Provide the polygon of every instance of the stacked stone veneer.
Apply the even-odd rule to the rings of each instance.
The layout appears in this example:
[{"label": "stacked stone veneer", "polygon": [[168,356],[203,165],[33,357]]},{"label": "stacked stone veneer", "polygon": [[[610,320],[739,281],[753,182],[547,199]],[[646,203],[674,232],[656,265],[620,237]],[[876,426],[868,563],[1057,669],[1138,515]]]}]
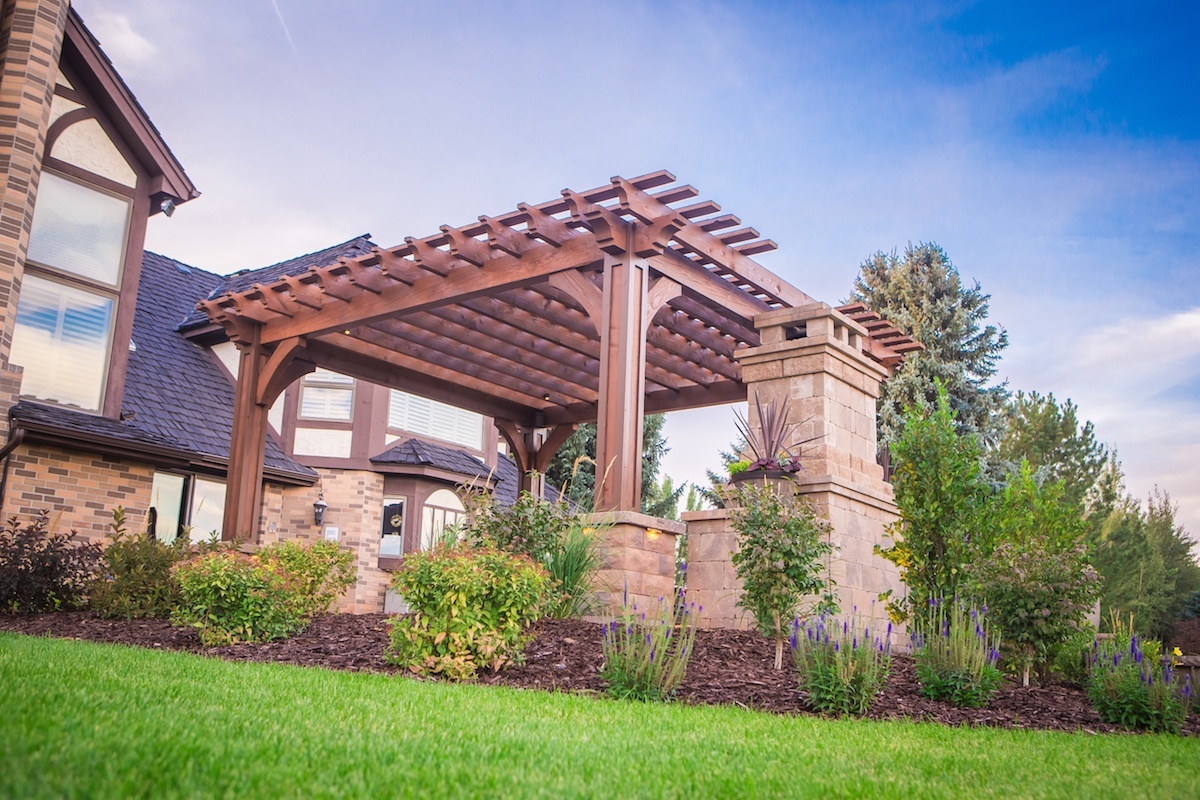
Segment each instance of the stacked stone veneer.
[{"label": "stacked stone veneer", "polygon": [[52,530],[57,532],[76,531],[83,539],[99,541],[108,535],[114,509],[119,505],[127,510],[127,529],[133,531],[144,529],[152,495],[153,468],[143,463],[42,445],[22,445],[10,455],[3,507],[4,520],[17,514],[22,524],[43,510],[49,511]]},{"label": "stacked stone veneer", "polygon": [[592,516],[602,535],[600,549],[601,565],[596,577],[600,614],[611,614],[619,612],[623,603],[637,603],[640,608],[651,608],[661,597],[670,602],[674,592],[676,540],[686,529],[685,524],[633,512],[609,512]]},{"label": "stacked stone veneer", "polygon": [[[899,595],[903,590],[896,567],[873,553],[875,545],[885,542],[885,528],[898,517],[891,488],[876,461],[877,446],[875,411],[880,384],[888,371],[862,352],[868,331],[827,305],[815,304],[761,314],[754,322],[761,332],[762,346],[739,351],[738,358],[749,394],[750,425],[759,427],[755,398],[776,403],[788,400],[790,420],[800,424],[796,439],[813,439],[801,449],[805,471],[798,482],[798,491],[813,501],[832,523],[835,552],[830,568],[844,613],[854,612],[883,623],[887,613],[876,597],[889,589]],[[742,589],[730,560],[737,541],[725,510],[687,513],[689,562],[687,583],[690,595],[706,607],[701,623],[711,627],[751,627],[754,621],[736,605]]]}]

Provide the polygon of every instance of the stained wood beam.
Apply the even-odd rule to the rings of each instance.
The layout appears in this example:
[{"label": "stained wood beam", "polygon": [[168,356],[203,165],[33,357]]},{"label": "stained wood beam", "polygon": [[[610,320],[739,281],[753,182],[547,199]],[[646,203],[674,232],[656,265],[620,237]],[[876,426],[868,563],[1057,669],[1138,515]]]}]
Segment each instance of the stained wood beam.
[{"label": "stained wood beam", "polygon": [[[571,341],[582,346],[581,337],[598,359],[600,350],[590,323],[586,315],[546,295],[531,289],[519,289],[500,293],[497,298],[505,303],[552,322],[557,326],[573,333]],[[691,383],[691,378],[682,378],[672,372],[673,363],[667,363],[665,359],[655,358],[647,364],[647,378],[666,388],[681,388]]]},{"label": "stained wood beam", "polygon": [[483,359],[449,343],[435,341],[433,337],[422,336],[420,332],[394,320],[379,324],[388,326],[386,330],[366,326],[355,329],[354,337],[367,343],[404,353],[416,359],[479,383],[482,391],[488,392],[487,385],[521,396],[526,404],[534,408],[565,404],[569,399],[559,386],[544,385],[535,381],[532,371],[516,369],[510,363]]},{"label": "stained wood beam", "polygon": [[727,314],[722,314],[714,310],[711,306],[703,304],[686,294],[673,300],[671,306],[680,310],[709,327],[715,328],[723,334],[730,336],[745,346],[757,346],[762,342],[758,330],[752,327],[738,323]]},{"label": "stained wood beam", "polygon": [[387,320],[379,322],[369,328],[357,328],[357,335],[363,336],[367,330],[375,330],[407,342],[432,354],[439,353],[455,361],[444,364],[453,368],[452,363],[471,365],[478,370],[478,375],[489,374],[499,375],[508,380],[500,383],[527,393],[530,388],[542,396],[551,395],[560,404],[566,399],[590,402],[598,396],[595,390],[574,383],[561,377],[561,370],[553,371],[557,365],[551,364],[549,372],[543,369],[535,354],[509,347],[465,342],[455,339],[453,327],[437,319],[424,319],[428,327],[400,320]]},{"label": "stained wood beam", "polygon": [[[484,319],[460,306],[451,306],[434,309],[409,318],[416,327],[434,331],[441,335],[516,362],[529,364],[548,374],[556,375],[594,391],[598,389],[598,364],[588,364],[588,359],[574,352],[528,334],[507,323]],[[560,351],[567,354],[567,358],[557,357]]]},{"label": "stained wood beam", "polygon": [[369,324],[377,320],[426,309],[540,281],[557,272],[580,267],[599,260],[602,255],[591,237],[581,236],[558,247],[534,243],[520,256],[509,255],[492,258],[482,267],[467,265],[456,268],[445,276],[429,275],[418,279],[410,286],[398,285],[387,288],[375,295],[360,294],[353,302],[322,307],[319,313],[305,313],[276,321],[263,331],[264,342],[269,343],[301,335],[315,335],[358,325]]},{"label": "stained wood beam", "polygon": [[489,417],[511,419],[526,424],[533,424],[535,412],[546,405],[541,399],[527,396],[503,387],[499,387],[384,347],[343,334],[328,334],[309,340],[307,350],[316,364],[365,381],[415,394],[469,410]]},{"label": "stained wood beam", "polygon": [[723,279],[672,250],[648,259],[654,269],[682,285],[686,295],[719,311],[734,315],[735,321],[744,326],[752,326],[752,321],[757,314],[772,310],[771,306],[739,289],[737,285]]},{"label": "stained wood beam", "polygon": [[[729,381],[721,381],[708,386],[693,386],[679,391],[659,390],[646,393],[644,410],[646,414],[683,410],[742,402],[748,398],[744,383]],[[597,411],[595,406],[588,404],[576,404],[570,406],[552,409],[545,412],[544,417],[547,425],[557,425],[571,423],[577,424],[596,421]]]},{"label": "stained wood beam", "polygon": [[[675,234],[674,239],[686,249],[727,269],[747,283],[767,293],[787,306],[798,306],[816,302],[813,298],[783,280],[732,247],[722,242],[695,223],[688,223]],[[631,211],[640,217],[653,218],[663,215],[664,198],[652,195],[628,181],[615,177],[614,182],[619,184],[624,194],[623,199]]]}]

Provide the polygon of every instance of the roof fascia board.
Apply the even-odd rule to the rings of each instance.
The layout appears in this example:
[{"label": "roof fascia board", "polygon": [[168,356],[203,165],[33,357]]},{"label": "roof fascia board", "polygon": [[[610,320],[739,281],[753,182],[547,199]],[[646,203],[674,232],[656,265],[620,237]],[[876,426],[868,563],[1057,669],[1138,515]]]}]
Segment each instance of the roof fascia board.
[{"label": "roof fascia board", "polygon": [[[77,61],[76,66],[88,88],[151,176],[151,194],[169,195],[179,204],[200,196],[198,191],[145,112],[107,57],[103,54],[95,37],[87,29],[73,8],[69,15],[64,36],[63,57]],[[150,213],[157,213],[159,206],[154,204]]]}]

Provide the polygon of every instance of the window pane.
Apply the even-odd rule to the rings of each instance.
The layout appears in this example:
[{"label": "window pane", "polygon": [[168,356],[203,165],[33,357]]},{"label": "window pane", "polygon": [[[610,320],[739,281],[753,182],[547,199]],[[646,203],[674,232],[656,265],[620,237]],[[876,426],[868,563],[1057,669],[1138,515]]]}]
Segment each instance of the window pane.
[{"label": "window pane", "polygon": [[118,283],[130,210],[130,201],[103,193],[45,171],[40,181],[31,230],[28,258],[41,264],[114,286]]},{"label": "window pane", "polygon": [[26,274],[20,294],[10,360],[24,367],[22,395],[73,405],[90,410],[99,410],[106,369],[114,300]]},{"label": "window pane", "polygon": [[353,389],[313,386],[303,386],[301,393],[300,416],[307,419],[338,420],[348,421],[352,419]]},{"label": "window pane", "polygon": [[174,541],[178,534],[185,487],[185,476],[156,472],[153,478],[151,507],[155,509],[156,519],[154,534],[158,540],[169,543]]},{"label": "window pane", "polygon": [[389,415],[389,427],[435,438],[476,449],[482,449],[482,417],[478,414],[443,403],[392,389],[390,396]]},{"label": "window pane", "polygon": [[324,383],[353,384],[355,379],[323,368],[318,368],[304,378],[305,383]]},{"label": "window pane", "polygon": [[380,556],[398,556],[402,554],[403,549],[404,514],[405,502],[403,498],[385,498],[384,503],[382,529],[382,539],[380,549]]},{"label": "window pane", "polygon": [[197,477],[194,481],[194,488],[190,511],[191,539],[194,543],[210,540],[214,533],[219,537],[222,531],[226,488],[224,483]]}]

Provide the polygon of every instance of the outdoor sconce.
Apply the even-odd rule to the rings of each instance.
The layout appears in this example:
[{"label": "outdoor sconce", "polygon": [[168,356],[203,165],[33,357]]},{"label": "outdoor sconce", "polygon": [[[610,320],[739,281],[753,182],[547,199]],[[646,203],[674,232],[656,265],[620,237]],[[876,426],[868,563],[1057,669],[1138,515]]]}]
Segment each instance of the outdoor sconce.
[{"label": "outdoor sconce", "polygon": [[318,526],[322,524],[325,513],[328,507],[328,503],[323,498],[323,491],[313,504],[313,510],[314,524]]}]

